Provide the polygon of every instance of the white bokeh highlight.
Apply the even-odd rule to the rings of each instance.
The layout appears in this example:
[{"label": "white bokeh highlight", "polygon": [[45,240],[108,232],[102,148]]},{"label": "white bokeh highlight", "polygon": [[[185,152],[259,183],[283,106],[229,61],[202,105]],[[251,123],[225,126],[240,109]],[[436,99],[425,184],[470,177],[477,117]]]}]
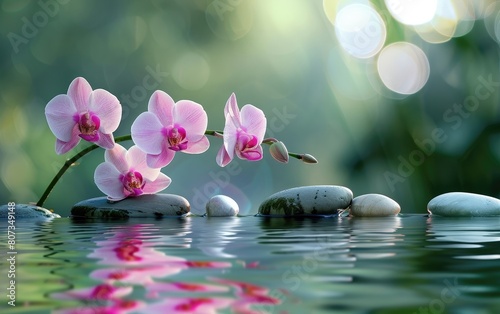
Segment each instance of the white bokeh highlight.
[{"label": "white bokeh highlight", "polygon": [[387,7],[391,15],[398,21],[403,24],[412,26],[424,24],[431,21],[434,17],[438,6],[438,0],[385,0],[386,7]]},{"label": "white bokeh highlight", "polygon": [[396,42],[385,47],[380,53],[377,62],[377,70],[382,81],[387,88],[397,93],[405,95],[410,95],[419,91],[426,83],[430,74],[430,68],[428,59],[424,52],[418,47],[410,43],[404,42]]},{"label": "white bokeh highlight", "polygon": [[375,56],[382,48],[385,42],[387,33],[385,24],[381,17],[375,9],[368,5],[356,3],[344,7],[339,11],[335,19],[335,32],[338,40],[343,49],[354,57],[361,58],[369,58]]}]

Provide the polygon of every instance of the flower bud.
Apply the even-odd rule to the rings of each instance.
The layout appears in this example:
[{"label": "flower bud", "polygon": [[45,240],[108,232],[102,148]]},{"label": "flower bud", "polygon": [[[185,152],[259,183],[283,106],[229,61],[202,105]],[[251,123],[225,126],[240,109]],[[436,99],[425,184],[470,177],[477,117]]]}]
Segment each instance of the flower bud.
[{"label": "flower bud", "polygon": [[276,160],[283,163],[287,163],[289,159],[288,151],[286,147],[283,142],[279,141],[272,143],[269,149],[270,151],[271,156]]},{"label": "flower bud", "polygon": [[313,155],[308,154],[305,154],[301,155],[301,160],[306,163],[309,163],[314,164],[319,162],[312,156]]}]

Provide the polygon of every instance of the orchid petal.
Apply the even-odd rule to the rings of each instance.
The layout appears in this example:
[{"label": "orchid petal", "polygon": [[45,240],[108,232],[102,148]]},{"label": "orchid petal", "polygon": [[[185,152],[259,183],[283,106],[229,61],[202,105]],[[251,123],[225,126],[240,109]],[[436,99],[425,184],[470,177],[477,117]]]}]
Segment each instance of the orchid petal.
[{"label": "orchid petal", "polygon": [[248,105],[243,106],[241,112],[241,118],[242,124],[246,132],[250,134],[255,135],[258,139],[260,144],[264,137],[266,129],[266,122],[267,124],[266,118],[262,110],[252,105]]},{"label": "orchid petal", "polygon": [[169,186],[171,182],[170,178],[164,174],[160,172],[157,177],[154,181],[148,182],[145,185],[143,189],[144,194],[154,194],[158,192],[163,190]]},{"label": "orchid petal", "polygon": [[71,139],[69,141],[65,142],[58,139],[56,140],[56,144],[55,151],[56,149],[56,154],[63,154],[67,152],[76,146],[80,142],[81,138],[78,136],[79,132],[78,125],[75,124],[73,128]]},{"label": "orchid petal", "polygon": [[227,120],[228,119],[228,115],[229,113],[229,118],[232,122],[237,128],[241,127],[241,123],[240,112],[238,107],[235,93],[232,93],[226,103],[224,110],[224,114]]},{"label": "orchid petal", "polygon": [[104,162],[96,167],[94,174],[94,180],[98,188],[111,199],[116,200],[120,200],[125,198],[126,196],[123,191],[123,185],[119,178],[120,177],[120,173],[112,163],[108,162]]},{"label": "orchid petal", "polygon": [[166,93],[160,90],[156,90],[151,96],[148,104],[148,111],[156,115],[163,126],[167,127],[173,124],[173,110],[175,103],[173,99]]},{"label": "orchid petal", "polygon": [[147,155],[147,165],[152,168],[160,168],[164,167],[170,163],[173,159],[175,155],[174,151],[169,149],[165,149],[162,153],[156,155],[150,154]]},{"label": "orchid petal", "polygon": [[75,115],[78,113],[74,103],[69,96],[60,94],[62,95],[55,96],[46,106],[45,109],[45,113],[48,124],[50,129],[56,137],[60,140],[64,142],[69,142],[72,138],[72,132],[76,123],[74,119]]},{"label": "orchid petal", "polygon": [[99,138],[95,143],[96,144],[101,147],[107,149],[112,149],[115,145],[115,143],[114,138],[112,134],[105,134],[99,131],[98,130]]},{"label": "orchid petal", "polygon": [[140,172],[143,178],[153,182],[157,178],[160,173],[160,168],[152,168],[147,165],[146,159],[146,154],[138,147],[134,144],[128,151],[126,158],[130,166],[130,171],[135,171]]},{"label": "orchid petal", "polygon": [[126,157],[127,153],[127,151],[124,147],[119,144],[115,144],[114,148],[105,151],[104,158],[105,158],[105,162],[109,162],[110,163],[117,169],[119,173],[124,174],[128,172],[130,167]]},{"label": "orchid petal", "polygon": [[223,144],[219,150],[219,151],[216,158],[217,163],[220,167],[224,167],[232,161],[232,157],[230,157]]},{"label": "orchid petal", "polygon": [[183,127],[186,131],[186,137],[188,142],[200,140],[204,134],[207,128],[208,123],[208,119],[207,114],[201,105],[195,102],[188,100],[182,100],[177,102],[173,110],[173,114],[175,123]]},{"label": "orchid petal", "polygon": [[204,152],[209,149],[210,143],[206,136],[203,136],[201,139],[195,142],[188,142],[188,145],[186,149],[181,152],[192,154],[199,154]]},{"label": "orchid petal", "polygon": [[92,112],[98,116],[101,122],[100,129],[103,133],[111,133],[115,131],[118,127],[121,119],[122,112],[122,108],[120,103],[118,99],[112,94],[105,90],[101,89],[98,89],[93,91],[90,95],[89,101],[88,110]]},{"label": "orchid petal", "polygon": [[85,79],[81,77],[76,77],[71,83],[68,89],[67,95],[72,99],[78,112],[82,112],[87,110],[90,96],[92,89],[89,83]]},{"label": "orchid petal", "polygon": [[158,117],[154,114],[150,112],[142,112],[136,119],[133,123],[131,127],[131,135],[134,142],[139,148],[148,154],[159,155],[162,151],[163,143],[165,139],[162,131],[163,127]]},{"label": "orchid petal", "polygon": [[226,114],[226,123],[224,129],[223,140],[224,144],[223,144],[230,158],[232,159],[234,155],[234,152],[237,140],[238,132],[237,128],[232,122],[228,114],[227,116]]}]

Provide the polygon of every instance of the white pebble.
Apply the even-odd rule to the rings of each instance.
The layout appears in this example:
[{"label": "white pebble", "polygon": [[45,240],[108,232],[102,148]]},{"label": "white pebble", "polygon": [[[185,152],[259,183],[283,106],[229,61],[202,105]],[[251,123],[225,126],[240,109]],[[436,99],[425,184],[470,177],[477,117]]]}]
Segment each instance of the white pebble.
[{"label": "white pebble", "polygon": [[445,216],[496,216],[500,215],[500,200],[496,198],[484,195],[462,192],[451,192],[434,197],[428,204],[427,209],[430,215]]},{"label": "white pebble", "polygon": [[378,194],[365,194],[354,198],[352,202],[351,207],[349,212],[351,216],[366,217],[374,217],[393,216],[398,214],[401,209],[399,204],[390,198],[384,195]]},{"label": "white pebble", "polygon": [[223,195],[215,195],[210,199],[206,205],[206,210],[207,216],[216,217],[221,217],[236,216],[239,212],[239,207],[237,203],[231,198],[227,196]]}]

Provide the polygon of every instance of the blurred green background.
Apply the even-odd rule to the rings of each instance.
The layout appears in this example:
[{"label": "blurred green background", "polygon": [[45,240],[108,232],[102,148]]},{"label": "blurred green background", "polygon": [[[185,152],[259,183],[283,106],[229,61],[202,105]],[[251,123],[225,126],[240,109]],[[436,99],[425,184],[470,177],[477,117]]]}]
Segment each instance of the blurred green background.
[{"label": "blurred green background", "polygon": [[[44,114],[45,104],[56,95],[65,93],[71,81],[77,76],[84,76],[94,89],[103,88],[117,96],[123,105],[123,119],[114,136],[129,134],[134,118],[146,110],[149,97],[155,89],[164,90],[176,100],[191,99],[203,105],[209,115],[209,129],[223,129],[223,107],[231,92],[235,92],[240,106],[249,103],[261,108],[268,118],[268,134],[284,142],[290,151],[313,154],[320,162],[316,165],[304,164],[295,159],[284,165],[272,159],[266,147],[264,159],[259,162],[234,161],[229,168],[219,168],[214,160],[222,141],[211,137],[211,149],[202,155],[177,154],[173,162],[161,170],[174,180],[164,192],[182,195],[191,202],[193,212],[202,212],[209,197],[215,194],[226,194],[238,200],[242,214],[253,214],[262,200],[274,192],[296,186],[319,184],[333,184],[348,186],[355,194],[382,193],[400,202],[403,213],[425,213],[427,201],[438,194],[450,191],[468,191],[499,197],[500,120],[499,109],[500,85],[498,1],[447,1],[454,5],[466,5],[469,14],[453,19],[448,17],[443,27],[453,26],[461,32],[439,33],[440,42],[428,42],[421,30],[401,23],[392,16],[384,1],[371,1],[387,29],[384,45],[400,41],[412,43],[421,49],[428,58],[430,76],[421,89],[409,95],[398,94],[386,87],[378,75],[377,56],[357,59],[341,46],[333,25],[335,16],[342,7],[354,2],[368,4],[368,1],[240,0],[102,1],[58,0],[2,0],[0,7],[0,203],[14,202],[21,203],[36,202],[49,182],[66,159],[89,143],[83,142],[74,150],[60,157],[54,153],[55,138],[48,128]],[[96,150],[85,157],[65,175],[43,206],[67,216],[72,205],[81,200],[102,195],[93,182],[94,169],[103,159],[103,150]],[[398,78],[402,82],[413,75],[411,71]]]}]

